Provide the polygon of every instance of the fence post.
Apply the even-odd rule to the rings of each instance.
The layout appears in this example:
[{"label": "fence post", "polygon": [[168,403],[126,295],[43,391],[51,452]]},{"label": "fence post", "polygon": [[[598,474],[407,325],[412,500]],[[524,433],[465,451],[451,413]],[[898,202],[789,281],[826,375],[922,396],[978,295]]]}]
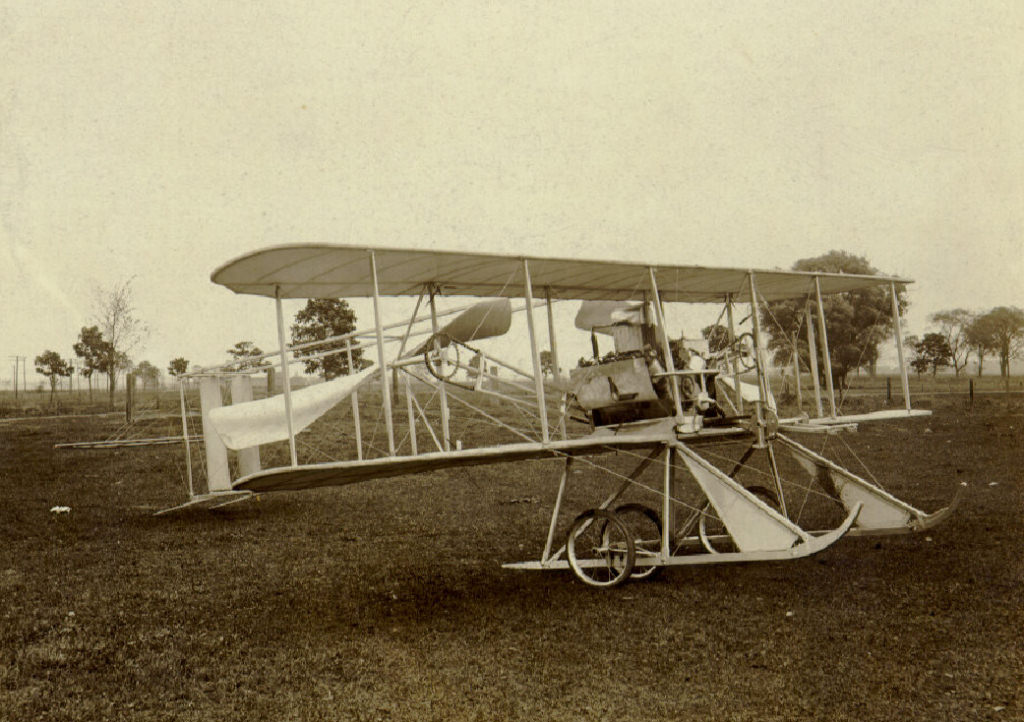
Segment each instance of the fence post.
[{"label": "fence post", "polygon": [[886,405],[888,406],[892,405],[892,381],[891,377],[886,376]]},{"label": "fence post", "polygon": [[973,411],[974,398],[975,396],[974,380],[972,377],[969,381],[969,409]]}]

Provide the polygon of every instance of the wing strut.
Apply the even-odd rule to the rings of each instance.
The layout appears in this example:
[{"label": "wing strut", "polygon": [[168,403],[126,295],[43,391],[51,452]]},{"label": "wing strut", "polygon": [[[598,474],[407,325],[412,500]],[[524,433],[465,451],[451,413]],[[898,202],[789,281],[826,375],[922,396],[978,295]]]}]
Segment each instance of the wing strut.
[{"label": "wing strut", "polygon": [[549,432],[543,380],[533,312],[533,299],[532,286],[529,268],[529,262],[524,258],[522,262],[524,277],[524,290],[526,301],[526,315],[530,340],[533,370],[542,435],[542,439],[545,444],[549,442]]},{"label": "wing strut", "polygon": [[394,430],[392,416],[391,391],[387,376],[387,366],[384,353],[384,340],[380,309],[380,297],[375,253],[371,249],[369,256],[373,287],[373,304],[377,341],[378,361],[380,366],[382,390],[385,420],[388,439],[388,447],[389,455],[394,456],[395,452]]},{"label": "wing strut", "polygon": [[286,414],[291,465],[294,467],[298,465],[292,418],[292,405],[290,381],[288,349],[285,342],[282,300],[280,286],[276,286],[275,294],[276,317],[281,360],[283,390]]},{"label": "wing strut", "polygon": [[821,338],[825,377],[827,386],[831,415],[834,419],[837,415],[837,411],[832,372],[832,367],[825,321],[825,315],[821,293],[820,278],[816,275],[814,278],[819,330]]},{"label": "wing strut", "polygon": [[891,283],[890,287],[895,340],[898,354],[905,407],[908,412],[911,411],[911,403],[907,370],[905,363],[898,299],[895,283]]}]

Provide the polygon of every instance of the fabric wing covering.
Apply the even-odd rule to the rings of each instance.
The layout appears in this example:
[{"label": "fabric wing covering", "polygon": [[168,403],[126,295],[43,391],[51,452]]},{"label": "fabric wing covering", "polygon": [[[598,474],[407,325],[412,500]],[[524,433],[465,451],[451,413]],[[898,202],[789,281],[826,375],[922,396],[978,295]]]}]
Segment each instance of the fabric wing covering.
[{"label": "fabric wing covering", "polygon": [[[264,399],[211,409],[209,416],[210,422],[226,446],[233,450],[241,449],[289,439],[288,425],[283,394]],[[378,369],[375,365],[354,374],[299,389],[291,393],[293,428],[295,434],[306,428],[335,405],[347,398]]]},{"label": "fabric wing covering", "polygon": [[588,331],[592,330],[604,333],[610,333],[607,328],[619,324],[626,324],[638,326],[644,322],[644,312],[643,303],[637,303],[613,301],[584,301],[581,305],[574,322],[576,328]]},{"label": "fabric wing covering", "polygon": [[[285,298],[345,298],[373,296],[375,288],[370,270],[371,251],[377,271],[377,290],[381,296],[418,296],[427,285],[447,296],[525,298],[524,261],[528,262],[532,287],[553,299],[642,301],[651,290],[650,274],[654,272],[661,302],[718,303],[730,298],[734,302],[750,301],[749,269],[647,264],[628,262],[512,256],[477,253],[308,243],[273,247],[255,251],[226,263],[214,271],[211,280],[238,293]],[[892,283],[908,283],[909,279],[876,275],[762,270],[755,271],[758,296],[767,301],[804,297],[816,291],[815,277],[823,295],[859,290]]]},{"label": "fabric wing covering", "polygon": [[[439,345],[447,346],[450,339],[463,343],[500,336],[508,332],[511,325],[511,302],[506,298],[499,298],[480,302],[469,308],[443,327],[438,334]],[[418,355],[433,347],[435,339],[430,338],[409,354]]]}]

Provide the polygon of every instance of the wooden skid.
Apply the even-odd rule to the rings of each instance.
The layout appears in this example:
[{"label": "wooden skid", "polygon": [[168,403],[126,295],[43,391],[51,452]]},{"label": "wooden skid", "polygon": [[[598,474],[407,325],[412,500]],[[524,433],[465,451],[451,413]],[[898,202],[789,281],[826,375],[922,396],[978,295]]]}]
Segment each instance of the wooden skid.
[{"label": "wooden skid", "polygon": [[963,481],[958,487],[955,495],[950,504],[930,514],[924,515],[918,518],[909,526],[890,528],[868,529],[856,527],[850,530],[849,536],[875,536],[914,533],[928,530],[944,522],[958,507],[968,485]]},{"label": "wooden skid", "polygon": [[[666,561],[655,557],[638,558],[635,562],[634,567],[655,566],[679,566],[745,562],[782,561],[806,557],[824,550],[846,534],[855,522],[860,509],[859,504],[850,513],[839,527],[822,535],[812,536],[788,549],[783,550],[684,555],[669,556]],[[548,562],[532,561],[504,564],[504,568],[524,570],[546,570],[569,569],[569,562],[564,559],[556,559]],[[581,560],[576,563],[586,567],[599,567],[604,564],[599,560]]]},{"label": "wooden skid", "polygon": [[250,491],[227,491],[198,495],[193,497],[187,502],[154,512],[155,516],[168,514],[194,507],[200,508],[215,509],[243,501],[255,495]]},{"label": "wooden skid", "polygon": [[[135,447],[176,444],[181,444],[184,440],[182,435],[174,436],[133,439],[117,439],[98,441],[60,443],[53,446],[54,449],[106,449],[128,447]],[[189,437],[189,443],[201,442],[204,438],[194,435]]]},{"label": "wooden skid", "polygon": [[879,535],[916,532],[935,526],[950,515],[958,503],[964,487],[960,487],[956,497],[950,505],[932,514],[928,514],[897,498],[875,485],[843,468],[787,437],[780,435],[776,439],[789,449],[794,457],[825,490],[848,509],[855,503],[863,503],[864,509],[854,533],[858,535]]}]

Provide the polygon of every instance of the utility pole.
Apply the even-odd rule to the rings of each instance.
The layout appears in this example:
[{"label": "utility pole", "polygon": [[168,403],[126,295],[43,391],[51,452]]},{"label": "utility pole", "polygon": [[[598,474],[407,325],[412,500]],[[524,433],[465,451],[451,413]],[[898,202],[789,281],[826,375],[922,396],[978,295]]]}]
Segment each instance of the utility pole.
[{"label": "utility pole", "polygon": [[14,360],[14,373],[13,378],[14,400],[17,401],[18,397],[18,385],[19,363],[24,361],[24,357],[20,357],[16,355],[8,357]]}]

